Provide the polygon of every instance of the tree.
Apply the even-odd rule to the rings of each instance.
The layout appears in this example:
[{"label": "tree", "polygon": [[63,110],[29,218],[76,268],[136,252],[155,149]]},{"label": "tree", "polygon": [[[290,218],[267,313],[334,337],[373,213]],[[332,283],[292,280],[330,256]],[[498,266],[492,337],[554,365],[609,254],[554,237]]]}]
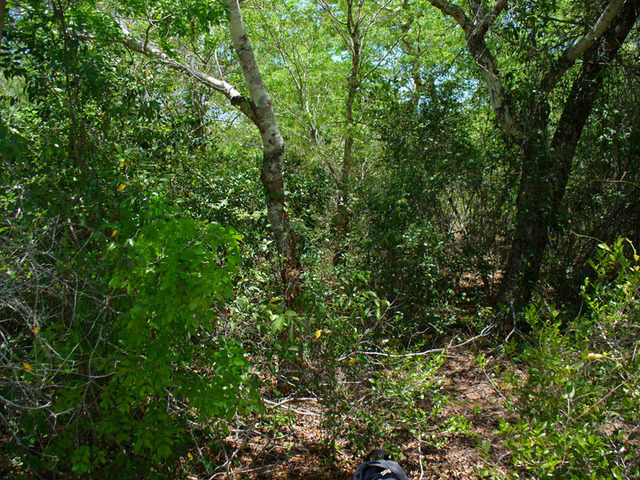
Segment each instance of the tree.
[{"label": "tree", "polygon": [[[615,0],[598,2],[593,11],[585,9],[578,14],[562,2],[553,2],[540,6],[535,2],[526,2],[507,14],[509,0],[497,0],[490,9],[485,2],[470,0],[468,11],[451,2],[443,0],[428,0],[432,5],[453,18],[464,32],[467,46],[482,76],[496,120],[509,139],[519,146],[521,158],[520,181],[516,203],[516,215],[509,256],[497,297],[498,302],[519,313],[529,301],[538,280],[550,233],[557,225],[557,218],[571,170],[575,151],[608,67],[613,61],[637,19],[640,0]],[[516,91],[508,91],[494,53],[494,47],[486,37],[501,15],[503,27],[513,30],[516,39],[527,37],[532,54],[543,59],[531,74],[532,83],[518,106],[512,104]],[[578,25],[584,29],[577,37],[575,31],[564,37],[558,32],[549,31],[549,24]],[[545,20],[544,26],[537,17],[538,12]],[[538,41],[545,36],[554,40]]]},{"label": "tree", "polygon": [[282,172],[284,152],[284,142],[275,117],[271,98],[264,84],[243,24],[240,8],[237,0],[226,0],[230,11],[230,30],[234,45],[250,94],[252,111],[255,115],[254,123],[260,132],[263,146],[263,163],[261,179],[266,191],[267,210],[271,221],[279,251],[283,254],[286,260],[282,275],[283,282],[289,290],[289,296],[297,296],[300,268],[300,262],[296,248],[294,235],[289,226],[289,221],[285,208],[285,196],[283,176]]},{"label": "tree", "polygon": [[[176,170],[184,155],[195,164],[204,151],[192,143],[184,84],[161,74],[150,75],[132,62],[122,47],[108,48],[96,41],[82,41],[87,32],[118,33],[97,22],[93,2],[33,1],[11,5],[0,60],[0,260],[0,311],[3,345],[0,357],[0,428],[3,437],[1,470],[19,460],[21,472],[10,475],[115,478],[119,476],[151,478],[153,470],[173,468],[188,435],[183,413],[199,411],[207,423],[235,414],[244,402],[238,388],[249,367],[237,342],[216,331],[222,307],[233,295],[241,260],[240,237],[235,231],[184,209],[164,169]],[[201,363],[211,375],[194,366]]]},{"label": "tree", "polygon": [[158,62],[193,78],[202,84],[224,95],[231,104],[256,126],[261,136],[263,157],[261,180],[265,190],[267,210],[278,250],[285,260],[281,272],[282,281],[287,291],[287,297],[292,300],[296,297],[299,286],[300,262],[294,234],[290,227],[288,215],[285,208],[285,196],[283,174],[284,140],[280,132],[273,108],[272,99],[264,83],[245,28],[238,0],[226,0],[230,16],[229,30],[238,60],[249,94],[249,98],[245,97],[228,82],[212,76],[189,63],[176,61],[158,47],[149,41],[149,32],[155,24],[149,19],[146,38],[142,40],[134,38],[127,27],[123,26],[124,37],[122,43],[130,50],[148,57]]},{"label": "tree", "polygon": [[[356,115],[357,97],[365,80],[377,70],[392,52],[392,48],[386,45],[380,49],[382,42],[376,42],[374,37],[376,28],[387,14],[393,12],[392,6],[393,0],[376,1],[356,0],[347,0],[343,2],[330,2],[323,0],[317,1],[328,17],[335,30],[343,41],[350,64],[347,79],[346,97],[344,101],[344,120],[345,130],[342,156],[339,175],[336,223],[336,250],[333,263],[339,263],[343,252],[343,244],[349,229],[349,207],[352,184],[352,172],[354,165],[354,152],[357,125],[362,121]],[[405,29],[401,36],[407,34]]]}]

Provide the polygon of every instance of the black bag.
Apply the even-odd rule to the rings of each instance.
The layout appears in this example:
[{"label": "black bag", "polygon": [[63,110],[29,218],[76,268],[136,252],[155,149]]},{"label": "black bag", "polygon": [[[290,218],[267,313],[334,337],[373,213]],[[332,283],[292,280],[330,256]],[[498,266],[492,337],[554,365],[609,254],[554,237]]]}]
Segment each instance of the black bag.
[{"label": "black bag", "polygon": [[[389,459],[389,455],[383,450],[374,450],[366,457],[365,462],[361,463],[357,468],[354,475],[353,480],[409,480],[404,471],[396,461]],[[372,459],[381,455],[383,459]]]}]

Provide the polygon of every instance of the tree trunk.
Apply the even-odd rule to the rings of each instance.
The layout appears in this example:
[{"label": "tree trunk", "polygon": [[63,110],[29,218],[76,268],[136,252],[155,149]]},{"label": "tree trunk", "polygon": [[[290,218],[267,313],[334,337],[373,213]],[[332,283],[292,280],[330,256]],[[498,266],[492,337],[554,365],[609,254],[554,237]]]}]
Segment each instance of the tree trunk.
[{"label": "tree trunk", "polygon": [[585,53],[581,70],[573,84],[564,106],[561,116],[550,144],[544,139],[550,112],[545,98],[538,99],[529,118],[533,119],[526,129],[523,147],[523,159],[520,188],[516,205],[516,228],[506,269],[497,296],[497,303],[507,305],[515,315],[522,311],[530,300],[538,280],[549,236],[557,226],[557,218],[567,186],[577,145],[603,81],[603,71],[612,62],[637,18],[640,1],[636,0],[625,3],[617,22],[611,25],[598,42],[593,45]]},{"label": "tree trunk", "polygon": [[344,243],[349,230],[349,213],[348,211],[350,192],[352,160],[352,154],[354,141],[353,130],[354,125],[353,110],[357,88],[357,78],[359,67],[359,57],[354,56],[352,63],[352,69],[349,78],[349,88],[347,101],[345,110],[347,130],[344,147],[341,171],[337,209],[336,228],[336,249],[333,262],[336,265],[342,262],[344,251]]},{"label": "tree trunk", "polygon": [[359,23],[359,13],[354,19],[353,2],[349,1],[347,5],[347,27],[350,43],[349,47],[351,51],[351,67],[348,79],[348,90],[345,108],[346,135],[343,153],[338,196],[336,223],[336,247],[333,261],[334,265],[340,264],[343,259],[346,237],[349,230],[349,211],[352,161],[354,140],[354,123],[353,109],[358,88],[361,63],[362,41]]},{"label": "tree trunk", "polygon": [[553,170],[552,162],[546,137],[546,131],[549,118],[549,109],[545,99],[538,99],[524,131],[525,137],[522,146],[522,162],[520,184],[516,204],[516,213],[515,230],[512,240],[510,254],[498,294],[498,303],[510,305],[515,311],[528,302],[539,277],[539,272],[549,233],[552,213],[549,203],[552,186],[550,174]]},{"label": "tree trunk", "polygon": [[283,255],[284,263],[281,272],[282,280],[285,286],[285,297],[291,305],[299,295],[301,266],[294,234],[290,228],[288,215],[285,210],[285,197],[283,175],[284,141],[279,130],[272,104],[272,100],[264,84],[244,26],[238,0],[226,0],[230,13],[230,31],[235,49],[250,95],[250,106],[255,115],[253,120],[261,135],[263,150],[263,164],[260,178],[265,189],[268,214],[274,234],[278,250]]}]

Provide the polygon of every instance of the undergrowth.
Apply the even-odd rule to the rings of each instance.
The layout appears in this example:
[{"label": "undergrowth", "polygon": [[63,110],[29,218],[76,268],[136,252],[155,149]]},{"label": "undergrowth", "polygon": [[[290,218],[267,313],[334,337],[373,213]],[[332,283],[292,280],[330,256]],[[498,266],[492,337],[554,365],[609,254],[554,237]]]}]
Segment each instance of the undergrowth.
[{"label": "undergrowth", "polygon": [[[518,420],[514,422],[500,421],[500,432],[512,453],[513,470],[507,478],[528,478],[632,480],[640,477],[640,354],[640,269],[639,256],[629,241],[619,240],[613,246],[601,245],[599,254],[592,264],[594,275],[583,285],[584,312],[573,319],[552,308],[530,308],[527,319],[532,328],[531,343],[517,358],[523,363],[528,374],[525,378],[511,377],[514,393],[512,408]],[[483,473],[493,478],[505,478],[494,470]]]}]

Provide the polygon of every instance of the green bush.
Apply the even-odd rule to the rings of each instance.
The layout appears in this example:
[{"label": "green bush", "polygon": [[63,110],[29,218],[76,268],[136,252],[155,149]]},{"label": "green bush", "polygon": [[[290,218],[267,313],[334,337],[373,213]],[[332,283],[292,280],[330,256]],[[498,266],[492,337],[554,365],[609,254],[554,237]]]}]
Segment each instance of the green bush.
[{"label": "green bush", "polygon": [[517,384],[515,409],[518,419],[515,423],[501,422],[501,431],[513,455],[513,464],[517,469],[512,478],[604,479],[634,479],[640,476],[640,450],[638,441],[640,418],[640,359],[638,355],[640,323],[640,267],[639,258],[629,241],[620,240],[612,246],[600,245],[600,252],[593,266],[595,273],[593,280],[587,279],[582,291],[587,311],[576,318],[564,322],[558,312],[551,310],[549,318],[543,319],[540,309],[530,309],[528,319],[532,327],[534,343],[523,352],[522,359],[528,368],[528,378]]},{"label": "green bush", "polygon": [[[86,251],[64,251],[63,228],[43,221],[42,230],[33,230],[31,237],[17,227],[4,227],[8,239],[2,243],[3,283],[5,287],[3,301],[8,318],[3,327],[3,337],[8,340],[0,385],[4,412],[14,439],[8,444],[16,460],[38,474],[53,470],[71,476],[99,475],[104,478],[162,478],[190,446],[194,428],[215,432],[224,420],[257,404],[254,379],[248,374],[250,364],[237,340],[218,334],[218,309],[233,297],[233,276],[240,258],[239,235],[221,225],[181,218],[167,202],[152,192],[139,216],[140,225],[134,229],[111,230],[108,241],[98,233],[85,244],[92,246]],[[48,239],[58,250],[55,257],[42,249],[41,239]],[[93,266],[93,278],[80,276]]]}]

